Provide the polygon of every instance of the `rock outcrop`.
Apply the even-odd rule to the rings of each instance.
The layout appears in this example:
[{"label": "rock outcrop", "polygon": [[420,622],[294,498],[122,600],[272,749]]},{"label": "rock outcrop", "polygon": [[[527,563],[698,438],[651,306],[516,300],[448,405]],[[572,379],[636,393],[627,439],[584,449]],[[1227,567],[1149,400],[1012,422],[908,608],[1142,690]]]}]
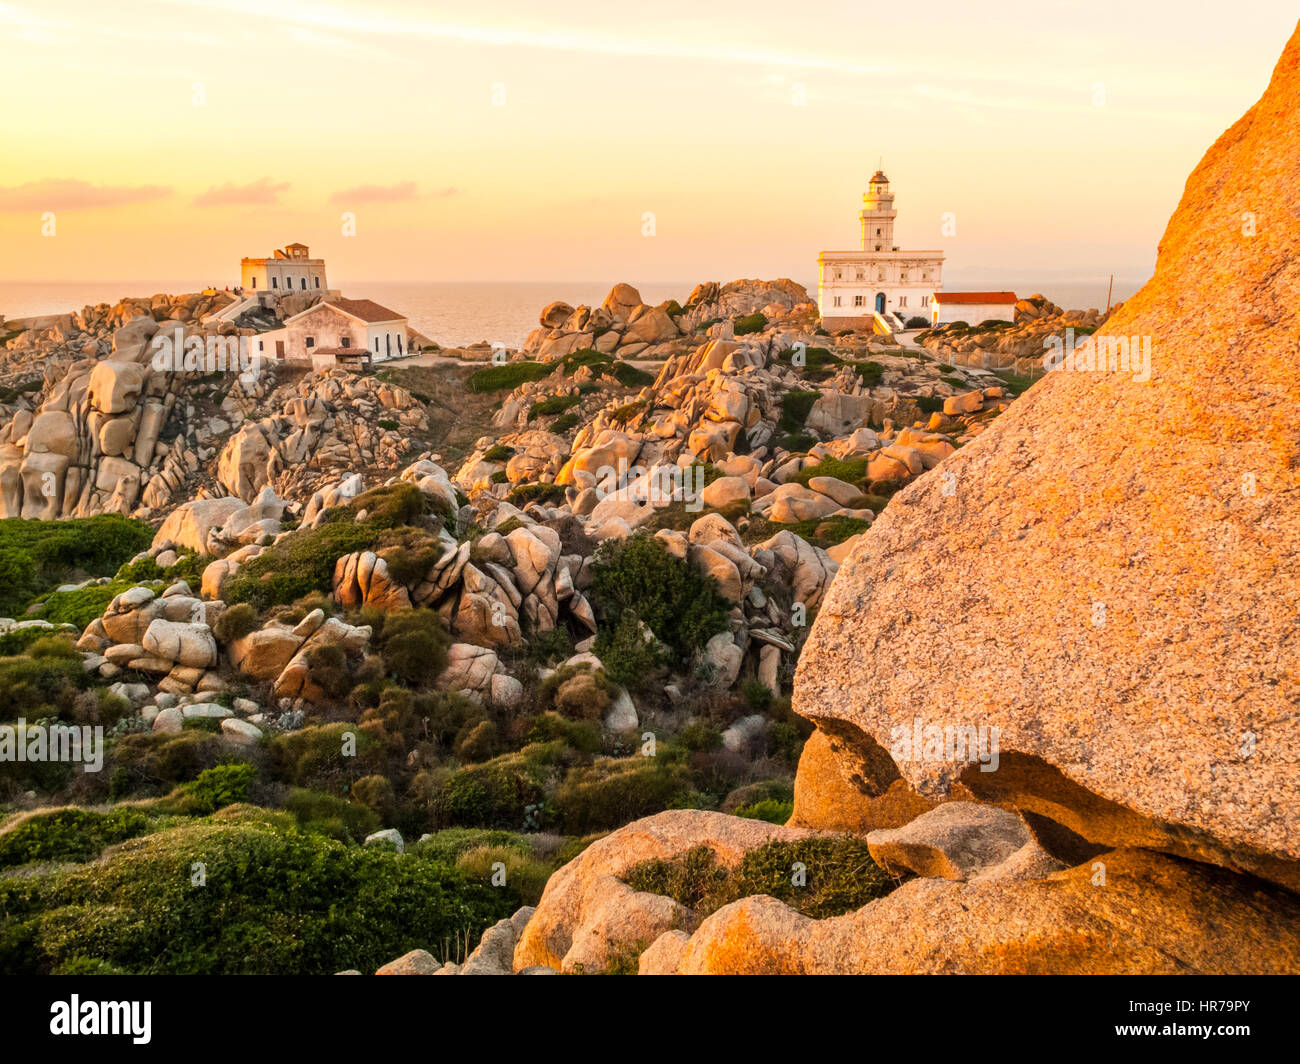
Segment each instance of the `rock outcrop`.
[{"label": "rock outcrop", "polygon": [[795,708],[841,742],[841,757],[890,749],[917,723],[942,729],[997,728],[1001,754],[996,772],[957,757],[894,757],[898,772],[924,797],[969,796],[1023,810],[1050,847],[1078,836],[1105,847],[1142,846],[1236,869],[1300,890],[1300,727],[1300,387],[1294,366],[1300,297],[1300,232],[1291,216],[1300,188],[1300,38],[1289,43],[1264,98],[1216,142],[1193,173],[1161,243],[1155,276],[1093,339],[1153,345],[1150,380],[1129,366],[1089,372],[1084,353],[1036,385],[985,433],[946,461],[944,477],[924,475],[895,499],[841,567],[800,660]]}]

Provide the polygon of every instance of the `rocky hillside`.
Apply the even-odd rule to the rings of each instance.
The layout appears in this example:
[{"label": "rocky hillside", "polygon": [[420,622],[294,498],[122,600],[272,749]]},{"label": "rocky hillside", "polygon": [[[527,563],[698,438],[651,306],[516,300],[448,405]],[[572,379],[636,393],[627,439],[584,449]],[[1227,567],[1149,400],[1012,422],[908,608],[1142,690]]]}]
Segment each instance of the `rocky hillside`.
[{"label": "rocky hillside", "polygon": [[[220,333],[183,299],[105,309],[70,330],[18,338],[0,436],[4,515],[49,521],[0,523],[17,616],[0,631],[0,720],[105,727],[103,769],[0,764],[0,967],[37,971],[381,971],[386,973],[1025,972],[1297,971],[1300,963],[1294,704],[1296,568],[1295,228],[1279,224],[1242,236],[1241,212],[1277,218],[1294,200],[1300,34],[1260,103],[1205,156],[1168,227],[1155,280],[1108,319],[1028,299],[1013,324],[932,329],[915,340],[825,331],[803,289],[786,280],[712,283],[653,308],[622,284],[597,308],[549,304],[520,352],[412,359],[363,375],[270,367],[253,378],[155,370],[144,355],[158,328]],[[1017,400],[1023,373],[1066,328],[1082,339],[1152,341],[1149,377],[1070,359]],[[242,920],[223,928],[166,870],[256,852],[257,883],[218,881]],[[157,898],[186,916],[163,943]],[[32,350],[51,355],[36,386]]]},{"label": "rocky hillside", "polygon": [[[970,444],[903,489],[855,545],[827,592],[795,675],[795,709],[817,726],[801,756],[792,826],[759,829],[707,813],[668,812],[613,833],[556,874],[515,940],[511,970],[585,970],[628,962],[640,972],[1294,972],[1300,964],[1296,698],[1297,484],[1296,292],[1300,284],[1296,227],[1279,222],[1243,236],[1242,212],[1281,219],[1296,198],[1300,32],[1288,45],[1264,98],[1211,149],[1191,177],[1162,242],[1156,277],[1096,334],[1154,339],[1152,379],[1070,365],[1040,383]],[[872,887],[864,872],[845,878],[851,842],[809,864],[804,891],[788,890],[790,860],[807,851],[809,829],[851,832],[892,880]],[[832,912],[817,897],[858,887]],[[778,846],[780,867],[757,857]]]}]

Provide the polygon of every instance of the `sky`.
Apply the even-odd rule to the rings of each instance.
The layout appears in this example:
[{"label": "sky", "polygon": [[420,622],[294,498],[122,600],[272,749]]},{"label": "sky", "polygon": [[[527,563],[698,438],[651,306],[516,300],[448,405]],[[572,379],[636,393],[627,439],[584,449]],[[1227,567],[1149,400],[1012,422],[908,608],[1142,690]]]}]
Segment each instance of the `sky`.
[{"label": "sky", "polygon": [[1260,96],[1297,17],[1294,0],[1132,0],[928,1],[923,5],[827,0],[806,7],[773,0],[659,0],[645,4],[521,0],[441,3],[231,0],[0,0],[0,144],[0,280],[57,281],[178,277],[237,283],[239,260],[298,240],[326,259],[332,286],[353,280],[544,280],[624,277],[635,282],[789,276],[814,280],[817,252],[857,247],[857,214],[868,177],[882,164],[896,193],[897,241],[903,248],[944,249],[950,274],[1145,277],[1188,174],[1210,144]]}]

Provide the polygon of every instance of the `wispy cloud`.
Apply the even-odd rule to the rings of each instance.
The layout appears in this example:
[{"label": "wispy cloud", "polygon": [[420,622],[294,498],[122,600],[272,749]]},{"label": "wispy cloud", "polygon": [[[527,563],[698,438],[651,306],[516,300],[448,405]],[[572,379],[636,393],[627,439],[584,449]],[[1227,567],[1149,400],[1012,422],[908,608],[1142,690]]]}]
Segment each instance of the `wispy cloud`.
[{"label": "wispy cloud", "polygon": [[279,195],[291,186],[286,182],[276,183],[265,177],[241,186],[231,183],[213,187],[195,198],[194,205],[200,207],[250,205],[273,205],[279,202]]},{"label": "wispy cloud", "polygon": [[0,186],[0,211],[10,212],[36,210],[78,210],[116,207],[166,198],[172,193],[171,187],[154,185],[126,186],[95,185],[79,179],[62,179],[48,178],[13,186]]},{"label": "wispy cloud", "polygon": [[341,9],[284,0],[270,7],[253,0],[187,0],[194,7],[219,7],[225,12],[237,11],[311,30],[326,30],[354,35],[458,41],[468,43],[559,51],[790,67],[798,69],[820,69],[852,74],[879,74],[903,70],[899,65],[859,62],[835,56],[789,52],[741,42],[735,44],[678,37],[656,38],[646,34],[609,34],[582,28],[555,26],[511,28],[499,21],[491,25],[461,21],[455,22],[386,13],[367,6],[363,13],[350,13]]},{"label": "wispy cloud", "polygon": [[339,205],[352,205],[409,201],[417,198],[417,188],[415,182],[408,181],[389,186],[379,185],[361,185],[339,191],[332,196],[330,202]]}]

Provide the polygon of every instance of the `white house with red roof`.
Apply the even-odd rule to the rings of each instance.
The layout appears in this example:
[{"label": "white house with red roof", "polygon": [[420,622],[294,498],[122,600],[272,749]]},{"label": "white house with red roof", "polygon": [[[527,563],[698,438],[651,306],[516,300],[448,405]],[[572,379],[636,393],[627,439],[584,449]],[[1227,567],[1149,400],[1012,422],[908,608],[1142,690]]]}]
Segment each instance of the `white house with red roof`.
[{"label": "white house with red roof", "polygon": [[282,328],[261,334],[255,338],[258,354],[269,360],[310,360],[314,367],[338,364],[366,364],[403,356],[409,352],[407,320],[404,316],[369,299],[334,298],[314,305],[285,320]]},{"label": "white house with red roof", "polygon": [[987,321],[1014,321],[1017,296],[1013,291],[973,291],[969,292],[937,291],[931,297],[930,317],[932,326],[961,321],[974,325]]}]

